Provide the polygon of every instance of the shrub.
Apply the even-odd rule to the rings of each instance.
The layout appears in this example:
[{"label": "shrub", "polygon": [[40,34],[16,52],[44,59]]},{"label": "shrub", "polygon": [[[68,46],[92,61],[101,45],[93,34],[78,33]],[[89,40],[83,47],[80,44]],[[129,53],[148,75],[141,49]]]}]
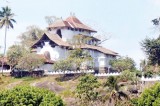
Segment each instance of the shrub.
[{"label": "shrub", "polygon": [[156,83],[155,85],[143,91],[143,92],[139,98],[138,97],[138,101],[139,102],[135,103],[135,105],[140,106],[159,106],[160,102],[160,83]]},{"label": "shrub", "polygon": [[146,71],[144,74],[145,77],[153,77],[153,74],[155,74],[151,71]]},{"label": "shrub", "polygon": [[130,70],[126,70],[124,71],[123,71],[119,79],[122,81],[124,81],[133,80],[133,79],[135,76],[133,72],[130,72]]},{"label": "shrub", "polygon": [[47,90],[33,87],[25,86],[24,87],[20,86],[15,88],[14,88],[10,90],[1,91],[0,94],[0,106],[25,106],[23,105],[28,106],[64,106],[64,104],[61,98],[57,96],[52,92]]},{"label": "shrub", "polygon": [[96,88],[98,88],[100,84],[97,79],[94,75],[89,75],[91,74],[87,75],[86,75],[82,77],[79,81],[80,81],[76,88],[75,94],[76,93],[78,98],[80,99],[80,103],[84,106],[88,105],[89,103],[93,102],[97,99],[98,95],[98,93]]}]

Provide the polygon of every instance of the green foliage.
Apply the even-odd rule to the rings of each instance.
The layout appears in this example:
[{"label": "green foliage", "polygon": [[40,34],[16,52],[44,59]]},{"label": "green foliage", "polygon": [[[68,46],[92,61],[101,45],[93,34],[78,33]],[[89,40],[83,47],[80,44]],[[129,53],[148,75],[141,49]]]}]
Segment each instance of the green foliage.
[{"label": "green foliage", "polygon": [[158,64],[159,66],[160,64],[160,35],[158,38],[154,39],[155,38],[152,39],[148,38],[144,39],[141,43],[141,45],[144,51],[148,57],[148,59],[149,59],[151,64],[154,65]]},{"label": "green foliage", "polygon": [[137,105],[135,106],[159,106],[160,102],[160,83],[156,83],[155,85],[150,88],[147,89],[143,91],[143,92],[139,98],[138,97]]},{"label": "green foliage", "polygon": [[117,70],[119,71],[130,70],[134,70],[135,68],[135,64],[134,60],[128,57],[120,57],[120,58],[113,60],[110,61],[111,66]]},{"label": "green foliage", "polygon": [[93,39],[92,37],[86,36],[80,34],[78,35],[73,36],[73,38],[68,41],[71,45],[73,45],[74,48],[79,48],[83,45],[85,44],[89,41]]},{"label": "green foliage", "polygon": [[53,92],[46,90],[38,88],[37,88],[26,86],[22,87],[17,87],[10,90],[1,91],[0,94],[0,106],[64,106],[64,104],[61,98],[55,95]]},{"label": "green foliage", "polygon": [[82,67],[80,66],[84,63],[87,63],[84,65],[89,66],[90,64],[92,68],[91,61],[92,63],[92,58],[90,54],[86,51],[79,48],[77,48],[75,49],[70,51],[69,57],[67,57],[71,60],[72,60],[73,65],[77,68],[75,69]]},{"label": "green foliage", "polygon": [[13,28],[13,23],[12,22],[16,23],[14,22],[17,22],[13,19],[14,13],[12,13],[10,8],[7,6],[6,7],[2,7],[2,10],[0,12],[0,21],[1,19],[0,24],[0,28],[4,27],[4,26],[9,29],[10,27]]},{"label": "green foliage", "polygon": [[21,58],[20,59],[18,62],[17,68],[19,68],[25,70],[31,71],[36,68],[37,68],[43,64],[45,60],[43,59],[45,58],[42,58],[33,53],[29,53],[25,55]]},{"label": "green foliage", "polygon": [[130,80],[131,81],[135,78],[136,74],[137,73],[132,72],[129,70],[125,70],[121,73],[120,78],[121,81],[126,81]]},{"label": "green foliage", "polygon": [[146,71],[145,73],[144,71],[144,76],[147,77],[153,77],[153,74],[155,74],[151,71]]},{"label": "green foliage", "polygon": [[132,105],[137,106],[138,106],[138,98],[133,98],[129,101],[131,101]]},{"label": "green foliage", "polygon": [[26,47],[29,48],[38,40],[40,39],[44,32],[44,30],[43,30],[38,27],[34,25],[30,26],[29,25],[26,29],[26,32],[22,33],[19,37],[20,41],[21,39],[21,44]]},{"label": "green foliage", "polygon": [[104,98],[108,98],[109,102],[109,103],[113,103],[117,106],[120,99],[121,101],[123,97],[124,100],[125,99],[129,99],[128,95],[122,91],[118,90],[120,89],[120,85],[118,85],[118,81],[117,77],[110,76],[110,78],[109,76],[106,82],[105,81],[104,87],[107,87],[108,89],[107,88],[108,92],[104,97]]},{"label": "green foliage", "polygon": [[57,70],[63,71],[70,70],[72,66],[71,61],[70,59],[62,59],[64,60],[60,60],[55,63],[54,64],[53,66],[54,70],[59,71]]},{"label": "green foliage", "polygon": [[21,56],[22,58],[24,54],[25,55],[27,52],[27,50],[23,47],[19,45],[13,45],[8,49],[7,54],[7,63],[11,66],[9,67],[13,68],[17,65],[19,60],[20,60]]},{"label": "green foliage", "polygon": [[71,91],[71,89],[68,89],[63,91],[59,94],[63,96],[61,97],[73,97],[74,96],[74,92]]},{"label": "green foliage", "polygon": [[134,74],[135,73],[137,77],[141,77],[142,75],[142,71],[136,70],[134,70]]},{"label": "green foliage", "polygon": [[[9,28],[14,28],[13,23],[17,22],[12,18],[14,17],[14,13],[12,13],[10,8],[7,6],[6,7],[2,7],[2,10],[0,12],[0,28],[1,28],[5,27],[5,31],[4,44],[4,49],[3,56],[5,56],[6,52],[6,45],[7,31]],[[3,74],[3,69],[4,61],[2,61],[2,76]]]},{"label": "green foliage", "polygon": [[117,86],[117,82],[118,84],[117,79],[118,78],[111,76],[110,75],[107,79],[107,80],[104,85],[106,88],[106,86],[109,87],[109,90],[118,89],[116,88]]},{"label": "green foliage", "polygon": [[69,55],[68,58],[61,60],[57,61],[53,66],[54,70],[58,71],[58,70],[63,71],[70,70],[74,70],[72,69],[76,70],[80,69],[81,65],[86,62],[88,63],[87,66],[91,65],[89,63],[91,62],[92,58],[88,53],[81,49],[73,49],[75,50],[71,50]]},{"label": "green foliage", "polygon": [[90,103],[91,102],[93,102],[97,99],[98,95],[98,91],[97,93],[96,88],[98,88],[100,84],[99,83],[97,80],[97,78],[93,75],[87,74],[89,75],[86,75],[81,78],[80,78],[79,82],[80,81],[76,88],[76,91],[75,91],[78,98],[79,98],[82,105],[86,105]]}]

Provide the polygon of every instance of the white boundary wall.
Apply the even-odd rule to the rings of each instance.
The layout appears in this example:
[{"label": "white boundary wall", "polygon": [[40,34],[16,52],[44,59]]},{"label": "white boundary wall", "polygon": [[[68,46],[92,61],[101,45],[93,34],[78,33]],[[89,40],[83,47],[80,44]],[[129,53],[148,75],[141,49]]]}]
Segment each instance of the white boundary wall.
[{"label": "white boundary wall", "polygon": [[79,71],[63,71],[65,72],[61,71],[55,71],[45,72],[45,75],[52,75],[65,74],[70,74],[83,73],[94,73],[94,70],[81,70]]},{"label": "white boundary wall", "polygon": [[[3,73],[10,73],[12,71],[10,70],[3,70]],[[0,70],[0,73],[2,73],[2,70]]]},{"label": "white boundary wall", "polygon": [[100,77],[115,76],[118,76],[122,73],[116,72],[114,73],[101,73],[95,74],[95,76]]},{"label": "white boundary wall", "polygon": [[160,81],[160,76],[153,77],[149,78],[145,78],[143,75],[142,78],[139,80],[144,81],[148,81],[146,82],[151,81]]}]

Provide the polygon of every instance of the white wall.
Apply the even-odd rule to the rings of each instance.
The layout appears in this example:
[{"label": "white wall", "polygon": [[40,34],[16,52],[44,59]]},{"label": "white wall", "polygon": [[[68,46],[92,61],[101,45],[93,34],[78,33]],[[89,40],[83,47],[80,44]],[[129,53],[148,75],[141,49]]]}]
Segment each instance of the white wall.
[{"label": "white wall", "polygon": [[41,69],[48,71],[53,71],[53,64],[45,64],[41,66],[38,68]]},{"label": "white wall", "polygon": [[111,57],[113,56],[107,55],[98,51],[92,50],[88,50],[88,51],[92,57],[94,61],[94,66],[97,67],[110,67],[109,63],[111,59],[112,60],[115,58]]},{"label": "white wall", "polygon": [[[45,42],[45,44],[42,48],[38,47],[37,50],[37,54],[44,54],[45,51],[48,51],[50,53],[51,59],[51,60],[56,61],[60,59],[62,59],[66,58],[68,54],[68,50],[67,50],[64,48],[58,47],[60,46],[55,46],[54,48],[50,46],[49,42]],[[88,50],[88,51],[92,57],[94,61],[94,67],[98,68],[99,67],[110,67],[109,62],[111,60],[115,58],[109,55],[104,54],[98,51],[92,50]],[[82,34],[85,35],[91,36],[91,32],[90,34],[89,31],[79,32],[81,31],[75,31],[69,30],[66,28],[61,28],[62,40],[67,41],[68,39],[72,39],[74,35]],[[58,29],[52,29],[52,30],[48,32],[55,34],[56,34],[57,30]]]},{"label": "white wall", "polygon": [[50,42],[45,42],[44,46],[42,48],[40,47],[37,48],[37,54],[44,54],[47,50],[50,54],[51,60],[56,61],[60,59],[61,59],[66,57],[65,53],[66,55],[66,49],[62,49],[61,47],[57,46],[53,47],[55,48],[51,47],[52,46],[48,43]]},{"label": "white wall", "polygon": [[[91,32],[90,34],[89,31],[85,31],[81,32],[78,30],[77,31],[73,30],[73,32],[70,28],[69,30],[66,28],[61,28],[62,39],[63,41],[67,41],[68,39],[72,39],[74,35],[82,34],[83,35],[91,36]],[[55,34],[56,34],[56,33],[58,29],[57,27],[57,29],[53,29],[49,32]]]}]

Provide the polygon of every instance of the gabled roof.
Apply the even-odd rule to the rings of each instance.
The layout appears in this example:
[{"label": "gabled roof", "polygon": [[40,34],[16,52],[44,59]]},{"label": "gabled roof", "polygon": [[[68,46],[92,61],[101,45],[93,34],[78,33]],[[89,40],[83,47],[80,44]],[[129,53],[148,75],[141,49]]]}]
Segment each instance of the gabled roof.
[{"label": "gabled roof", "polygon": [[56,28],[67,27],[71,27],[71,24],[70,26],[68,22],[61,19],[57,20],[52,24],[50,25],[49,26],[48,28]]},{"label": "gabled roof", "polygon": [[71,16],[67,18],[66,21],[70,23],[73,27],[79,29],[77,28],[82,29],[88,30],[94,32],[98,32],[88,26],[82,23],[78,18],[74,16]]},{"label": "gabled roof", "polygon": [[41,40],[39,40],[33,44],[34,45],[30,48],[35,48],[36,45],[42,40],[43,40],[43,39],[45,36],[49,38],[49,39],[57,44],[57,45],[62,46],[69,46],[69,44],[68,43],[63,41],[57,34],[51,34],[47,32],[45,32],[41,38],[39,39]]},{"label": "gabled roof", "polygon": [[107,54],[117,56],[119,54],[113,51],[100,46],[98,46],[83,44],[85,45],[81,45],[81,48],[85,49],[89,49],[96,50],[105,54]]},{"label": "gabled roof", "polygon": [[[31,48],[36,48],[36,46],[42,39],[43,41],[44,36],[47,36],[51,41],[56,43],[57,45],[67,47],[71,47],[73,46],[68,43],[62,40],[57,34],[53,34],[49,33],[45,32],[47,33],[44,33],[40,40],[35,43]],[[96,50],[105,54],[114,55],[112,56],[116,56],[119,54],[115,52],[100,46],[97,46],[84,44],[80,46],[79,47],[83,49],[87,49]]]},{"label": "gabled roof", "polygon": [[65,20],[61,19],[56,20],[53,24],[49,25],[48,29],[49,28],[56,28],[67,27],[79,29],[87,30],[93,32],[98,32],[88,26],[82,23],[78,18],[74,16],[71,16],[69,17]]}]

